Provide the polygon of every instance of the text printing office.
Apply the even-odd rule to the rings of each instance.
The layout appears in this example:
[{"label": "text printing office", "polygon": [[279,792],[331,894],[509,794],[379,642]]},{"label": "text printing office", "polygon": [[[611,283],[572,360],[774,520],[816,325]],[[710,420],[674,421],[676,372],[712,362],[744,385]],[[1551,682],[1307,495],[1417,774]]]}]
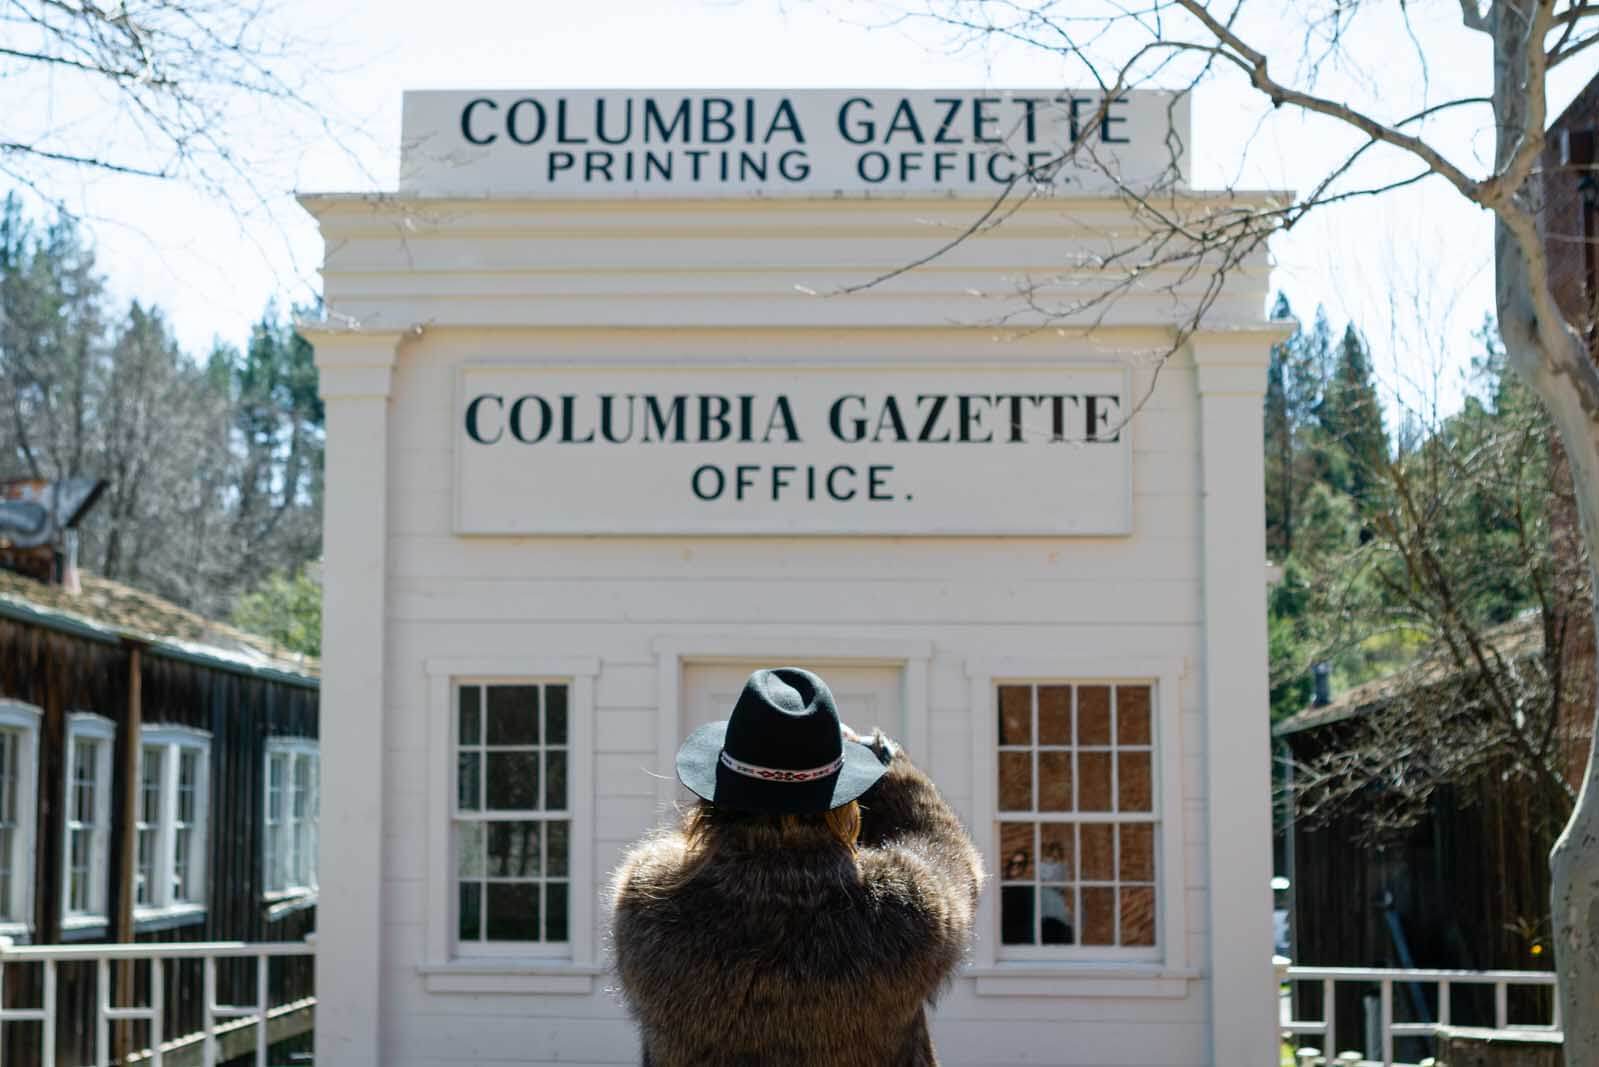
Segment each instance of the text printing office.
[{"label": "text printing office", "polygon": [[[1201,329],[1172,351],[1175,327],[1207,279],[1132,286],[1085,321],[1042,321],[1017,294],[1041,280],[1078,300],[1104,282],[1095,257],[1138,223],[1116,189],[1186,159],[1188,101],[1148,92],[1113,100],[1042,92],[537,92],[407,93],[399,193],[304,196],[324,235],[327,323],[310,325],[328,411],[325,665],[324,790],[318,1060],[345,1065],[637,1062],[637,1042],[606,973],[604,883],[624,848],[680,800],[670,758],[684,734],[725,712],[752,667],[793,662],[822,672],[854,727],[884,726],[927,768],[973,829],[992,874],[971,959],[933,1017],[940,1054],[950,1064],[1244,1064],[1272,1054],[1259,402],[1275,326],[1264,322],[1264,251],[1232,276]],[[900,270],[951,242],[1030,167],[1051,185],[917,270]],[[1174,205],[1206,202],[1180,183],[1161,192]],[[1093,148],[1065,165],[1048,165],[1077,142]]]}]

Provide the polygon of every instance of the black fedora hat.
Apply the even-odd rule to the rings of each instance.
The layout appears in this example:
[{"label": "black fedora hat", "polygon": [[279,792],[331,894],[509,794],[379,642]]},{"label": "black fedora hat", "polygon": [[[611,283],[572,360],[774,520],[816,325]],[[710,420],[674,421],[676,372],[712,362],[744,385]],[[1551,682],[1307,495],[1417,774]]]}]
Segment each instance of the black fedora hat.
[{"label": "black fedora hat", "polygon": [[719,806],[766,814],[803,814],[827,811],[856,799],[881,777],[886,768],[871,748],[842,738],[838,713],[830,690],[820,677],[798,667],[756,670],[747,681],[728,719],[703,726],[687,737],[676,757],[677,776],[693,793]]}]

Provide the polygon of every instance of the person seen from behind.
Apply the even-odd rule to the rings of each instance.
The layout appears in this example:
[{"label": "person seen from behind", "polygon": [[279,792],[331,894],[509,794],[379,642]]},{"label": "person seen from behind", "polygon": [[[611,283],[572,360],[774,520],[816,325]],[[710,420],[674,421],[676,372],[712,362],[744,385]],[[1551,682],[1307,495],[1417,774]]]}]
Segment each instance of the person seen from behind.
[{"label": "person seen from behind", "polygon": [[684,742],[676,758],[679,780],[700,798],[678,828],[647,837],[624,859],[613,880],[613,948],[622,991],[640,1025],[644,1067],[932,1067],[937,1063],[928,1028],[926,1007],[949,979],[967,949],[982,877],[980,857],[964,828],[926,776],[879,729],[864,739],[840,722],[831,692],[819,676],[796,667],[751,674],[728,719],[699,729]]}]

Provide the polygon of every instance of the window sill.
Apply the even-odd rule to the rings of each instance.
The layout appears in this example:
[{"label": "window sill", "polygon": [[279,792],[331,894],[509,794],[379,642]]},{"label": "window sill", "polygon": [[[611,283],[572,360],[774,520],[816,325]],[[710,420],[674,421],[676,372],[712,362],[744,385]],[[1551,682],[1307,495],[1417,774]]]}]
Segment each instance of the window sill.
[{"label": "window sill", "polygon": [[266,918],[268,922],[278,921],[294,913],[314,907],[319,903],[317,890],[299,889],[285,892],[274,892],[266,894],[263,899],[266,906]]},{"label": "window sill", "polygon": [[557,960],[511,959],[502,960],[486,959],[457,960],[440,964],[425,964],[418,967],[428,993],[480,994],[485,993],[587,995],[592,993],[595,979],[604,972],[600,967]]},{"label": "window sill", "polygon": [[0,922],[0,938],[13,944],[24,944],[31,943],[32,935],[32,928],[30,924],[23,922]]},{"label": "window sill", "polygon": [[64,943],[95,940],[104,937],[108,930],[108,920],[105,916],[83,915],[63,917],[61,924],[61,938]]},{"label": "window sill", "polygon": [[1094,963],[1027,961],[968,968],[962,976],[974,979],[978,996],[1039,996],[1095,998],[1183,998],[1188,994],[1190,981],[1203,977],[1198,970],[1168,967],[1162,964],[1098,962]]},{"label": "window sill", "polygon": [[146,908],[135,908],[133,919],[136,932],[143,933],[172,929],[204,923],[208,912],[204,905],[196,904],[179,904],[166,907]]}]

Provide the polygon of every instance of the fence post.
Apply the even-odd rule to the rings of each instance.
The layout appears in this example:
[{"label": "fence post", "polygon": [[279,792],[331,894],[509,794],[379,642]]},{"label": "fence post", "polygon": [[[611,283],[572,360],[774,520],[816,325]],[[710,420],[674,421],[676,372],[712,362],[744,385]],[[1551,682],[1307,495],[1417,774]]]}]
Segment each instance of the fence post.
[{"label": "fence post", "polygon": [[203,959],[203,1067],[216,1067],[217,1051],[215,1037],[216,1022],[217,990],[216,957],[207,954]]},{"label": "fence post", "polygon": [[163,1062],[164,1018],[165,997],[163,960],[157,955],[150,958],[151,1004],[150,1038],[151,1046],[151,1064],[155,1067],[162,1067]]},{"label": "fence post", "polygon": [[1330,1064],[1337,1054],[1336,1043],[1336,1024],[1337,1020],[1336,1003],[1336,985],[1333,979],[1323,979],[1323,989],[1324,1017],[1326,1029],[1324,1044],[1325,1061]]},{"label": "fence post", "polygon": [[268,1067],[268,1010],[269,1000],[268,973],[269,957],[263,954],[257,957],[257,1001],[258,1019],[256,1067]]},{"label": "fence post", "polygon": [[96,983],[95,1058],[96,1067],[108,1067],[110,1059],[109,1052],[109,1016],[111,1004],[109,960],[102,958],[96,961]]},{"label": "fence post", "polygon": [[41,1022],[41,1035],[43,1047],[42,1067],[55,1067],[56,1034],[55,1029],[57,971],[55,960],[45,960],[44,965],[44,981],[43,1000],[44,1018]]},{"label": "fence post", "polygon": [[1380,983],[1380,1017],[1381,1039],[1381,1056],[1384,1067],[1393,1067],[1393,1036],[1392,1032],[1393,1016],[1392,994],[1393,990],[1392,979],[1384,977]]}]

